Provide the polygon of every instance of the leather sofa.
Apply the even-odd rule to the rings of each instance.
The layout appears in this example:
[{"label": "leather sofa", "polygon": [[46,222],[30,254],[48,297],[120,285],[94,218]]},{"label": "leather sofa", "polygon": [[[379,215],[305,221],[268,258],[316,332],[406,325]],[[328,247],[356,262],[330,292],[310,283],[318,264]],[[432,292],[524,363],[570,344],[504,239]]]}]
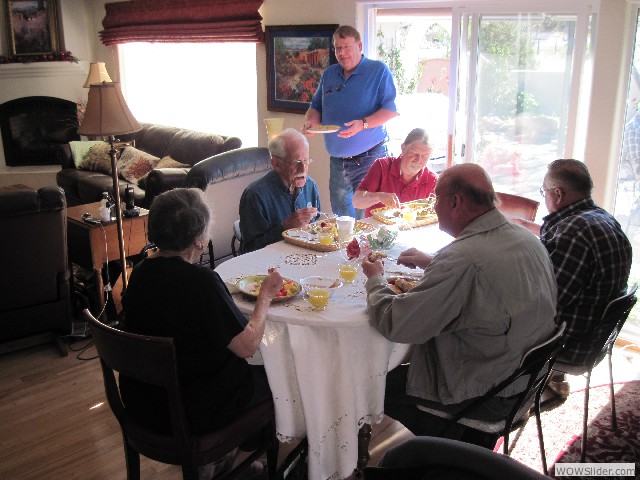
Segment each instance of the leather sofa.
[{"label": "leather sofa", "polygon": [[[58,335],[70,333],[72,322],[70,295],[70,275],[67,250],[67,226],[66,203],[63,190],[58,187],[45,187],[38,189],[0,190],[0,248],[0,263],[2,267],[0,282],[0,343],[51,331]],[[57,343],[66,355],[66,350],[61,341]]]},{"label": "leather sofa", "polygon": [[[120,142],[133,142],[136,149],[146,152],[159,158],[170,157],[178,162],[192,166],[204,159],[240,147],[242,143],[238,137],[229,137],[166,126],[145,123],[141,123],[142,131],[117,137]],[[63,144],[58,151],[58,155],[62,170],[56,174],[56,183],[65,190],[68,205],[72,206],[99,201],[104,191],[113,192],[113,181],[110,175],[94,171],[76,169],[69,144]],[[190,168],[159,168],[149,173],[142,186],[134,185],[134,197],[137,206],[148,208],[157,194],[182,186]],[[129,182],[120,179],[121,199],[125,198],[124,191]]]},{"label": "leather sofa", "polygon": [[265,175],[271,168],[270,155],[267,148],[255,147],[248,147],[226,152],[204,160],[198,163],[187,173],[184,186],[199,188],[204,191],[209,205],[213,213],[213,226],[210,231],[215,263],[217,264],[231,257],[232,253],[233,223],[239,218],[239,206],[240,198],[245,188],[253,181]]}]

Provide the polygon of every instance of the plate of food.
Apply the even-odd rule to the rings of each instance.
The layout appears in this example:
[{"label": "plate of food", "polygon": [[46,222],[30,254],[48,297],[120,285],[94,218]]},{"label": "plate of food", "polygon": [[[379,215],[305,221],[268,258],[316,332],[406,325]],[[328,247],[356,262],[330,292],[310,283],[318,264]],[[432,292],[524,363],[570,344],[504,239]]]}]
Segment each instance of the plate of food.
[{"label": "plate of food", "polygon": [[310,133],[319,134],[323,134],[334,133],[340,130],[341,127],[337,125],[317,125],[317,126],[310,128],[309,127],[306,131]]},{"label": "plate of food", "polygon": [[370,212],[374,218],[383,223],[395,225],[400,229],[405,229],[418,227],[427,225],[438,222],[437,217],[434,209],[435,197],[430,198],[401,203],[399,208],[395,207],[383,207],[374,209]]},{"label": "plate of food", "polygon": [[405,276],[388,276],[387,279],[387,283],[394,293],[398,294],[401,293],[405,293],[409,291],[417,285],[419,278],[415,277]]},{"label": "plate of food", "polygon": [[[302,228],[298,228],[287,230],[282,233],[283,238],[286,242],[318,251],[327,252],[340,250],[341,246],[338,240],[338,235],[335,217],[314,222]],[[376,231],[376,226],[360,221],[356,221],[354,225],[353,235],[367,234]]]},{"label": "plate of food", "polygon": [[[251,298],[256,299],[258,297],[261,285],[266,276],[267,275],[253,275],[251,276],[243,277],[236,282],[236,286],[242,293]],[[299,294],[302,290],[301,284],[285,277],[283,286],[276,294],[273,299],[274,302],[282,302],[290,300]]]}]

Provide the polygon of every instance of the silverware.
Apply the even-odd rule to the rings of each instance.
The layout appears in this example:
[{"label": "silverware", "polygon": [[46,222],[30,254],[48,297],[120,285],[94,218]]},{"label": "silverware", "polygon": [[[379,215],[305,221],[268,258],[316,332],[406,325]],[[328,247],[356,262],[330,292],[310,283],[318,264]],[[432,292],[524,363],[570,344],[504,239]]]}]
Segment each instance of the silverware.
[{"label": "silverware", "polygon": [[424,275],[421,273],[417,273],[402,271],[385,271],[385,275],[389,275],[391,274],[409,277],[416,278],[420,278]]}]

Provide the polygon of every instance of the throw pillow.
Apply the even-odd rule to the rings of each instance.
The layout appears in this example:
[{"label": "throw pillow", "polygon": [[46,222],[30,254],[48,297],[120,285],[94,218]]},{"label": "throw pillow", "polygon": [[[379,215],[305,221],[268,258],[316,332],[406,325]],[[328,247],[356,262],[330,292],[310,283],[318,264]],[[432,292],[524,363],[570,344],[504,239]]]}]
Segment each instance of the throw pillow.
[{"label": "throw pillow", "polygon": [[109,144],[105,143],[100,143],[91,147],[90,151],[85,157],[80,166],[81,169],[100,172],[107,174],[111,174],[111,157],[110,152],[111,148]]},{"label": "throw pillow", "polygon": [[151,171],[161,159],[130,146],[125,147],[117,164],[120,176],[125,180],[129,182],[137,185],[139,180]]},{"label": "throw pillow", "polygon": [[72,157],[76,168],[82,168],[81,165],[93,146],[99,144],[108,144],[102,141],[70,141],[69,144],[71,151]]},{"label": "throw pillow", "polygon": [[190,168],[192,165],[182,163],[175,160],[169,156],[164,156],[156,166],[155,169],[166,168]]},{"label": "throw pillow", "polygon": [[[155,167],[154,169],[169,168],[190,168],[192,165],[182,163],[175,160],[169,156],[164,156],[160,161]],[[138,186],[144,190],[146,190],[146,184],[148,177],[148,173],[138,181]]]}]

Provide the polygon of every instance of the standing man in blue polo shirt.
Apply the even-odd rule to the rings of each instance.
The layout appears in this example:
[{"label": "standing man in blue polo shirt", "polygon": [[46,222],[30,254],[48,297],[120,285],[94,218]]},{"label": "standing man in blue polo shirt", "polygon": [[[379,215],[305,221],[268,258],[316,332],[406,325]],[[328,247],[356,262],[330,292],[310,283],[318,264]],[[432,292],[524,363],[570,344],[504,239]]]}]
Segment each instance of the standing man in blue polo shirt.
[{"label": "standing man in blue polo shirt", "polygon": [[387,133],[384,123],[397,116],[395,101],[396,90],[391,72],[383,62],[366,58],[362,53],[362,42],[359,32],[351,26],[340,26],[332,36],[338,64],[331,65],[323,73],[317,90],[305,117],[304,132],[310,136],[307,131],[321,124],[345,127],[336,133],[325,134],[325,145],[330,156],[330,199],[333,213],[360,218],[363,212],[354,208],[352,201],[354,192],[371,165],[378,158],[389,156],[386,145]]}]

